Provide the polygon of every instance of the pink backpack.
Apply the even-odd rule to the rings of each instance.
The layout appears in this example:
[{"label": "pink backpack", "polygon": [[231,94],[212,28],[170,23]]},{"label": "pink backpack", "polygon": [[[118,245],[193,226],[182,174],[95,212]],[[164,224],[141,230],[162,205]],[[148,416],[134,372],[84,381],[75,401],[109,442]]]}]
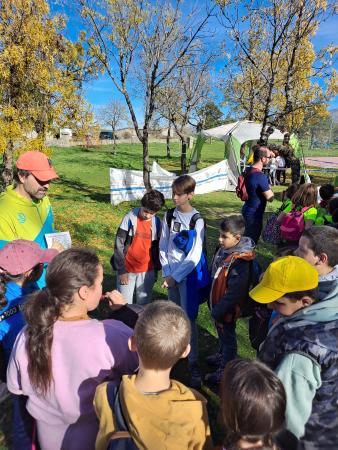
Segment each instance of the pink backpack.
[{"label": "pink backpack", "polygon": [[304,214],[310,207],[305,207],[298,211],[294,210],[294,209],[290,212],[286,214],[280,227],[281,235],[283,239],[287,241],[298,242],[305,228]]}]

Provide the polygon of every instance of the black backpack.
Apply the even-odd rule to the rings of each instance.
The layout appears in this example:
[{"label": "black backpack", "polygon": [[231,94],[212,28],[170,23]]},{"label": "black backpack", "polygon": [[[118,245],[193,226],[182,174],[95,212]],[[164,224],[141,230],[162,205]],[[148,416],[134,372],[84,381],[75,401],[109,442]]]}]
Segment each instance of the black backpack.
[{"label": "black backpack", "polygon": [[120,401],[119,392],[120,383],[112,382],[107,383],[107,397],[109,405],[115,418],[115,422],[117,426],[117,429],[112,436],[107,446],[107,450],[138,450],[138,448],[134,442],[130,434],[129,429],[124,417]]},{"label": "black backpack", "polygon": [[[198,219],[203,219],[204,221],[204,226],[205,230],[203,244],[203,250],[205,254],[206,255],[207,255],[206,234],[206,225],[205,221],[200,213],[197,212],[192,216],[190,220],[189,227],[190,230],[194,230]],[[166,218],[166,222],[168,226],[169,230],[171,230],[171,224],[174,217],[174,212],[176,208],[172,208],[168,210],[167,209]]]}]

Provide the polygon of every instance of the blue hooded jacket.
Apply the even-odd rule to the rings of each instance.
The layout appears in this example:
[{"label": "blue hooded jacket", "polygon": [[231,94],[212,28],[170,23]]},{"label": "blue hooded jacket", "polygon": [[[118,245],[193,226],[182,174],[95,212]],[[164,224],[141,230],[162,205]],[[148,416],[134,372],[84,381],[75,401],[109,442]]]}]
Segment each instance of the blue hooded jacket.
[{"label": "blue hooded jacket", "polygon": [[[188,316],[191,320],[195,320],[197,318],[199,305],[205,301],[209,295],[211,280],[205,253],[206,252],[202,251],[200,260],[196,267],[188,274],[186,282],[188,297],[188,308],[187,312]],[[174,241],[173,241],[177,248],[182,251],[187,255],[192,249],[194,241],[196,238],[196,230],[183,230],[175,236]]]}]

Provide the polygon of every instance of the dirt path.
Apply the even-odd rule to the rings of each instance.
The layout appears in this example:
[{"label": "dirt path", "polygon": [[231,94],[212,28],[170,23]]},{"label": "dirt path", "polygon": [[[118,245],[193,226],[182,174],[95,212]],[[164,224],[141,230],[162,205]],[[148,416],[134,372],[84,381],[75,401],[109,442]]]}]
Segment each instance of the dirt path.
[{"label": "dirt path", "polygon": [[306,157],[305,160],[306,165],[324,168],[331,168],[338,169],[338,157],[317,157],[313,156],[315,157]]}]

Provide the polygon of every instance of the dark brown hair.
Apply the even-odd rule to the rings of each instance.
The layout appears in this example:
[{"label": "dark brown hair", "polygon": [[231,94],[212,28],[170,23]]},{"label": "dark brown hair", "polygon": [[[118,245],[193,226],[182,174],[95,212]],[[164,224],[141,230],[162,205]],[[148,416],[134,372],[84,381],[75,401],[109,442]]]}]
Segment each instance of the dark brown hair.
[{"label": "dark brown hair", "polygon": [[52,381],[52,365],[51,350],[53,338],[53,325],[62,313],[64,307],[73,303],[74,295],[82,286],[92,286],[98,274],[99,260],[95,253],[87,249],[78,249],[72,248],[61,253],[55,257],[48,267],[46,277],[46,288],[31,294],[24,308],[24,314],[27,322],[26,335],[26,348],[28,359],[28,372],[31,384],[35,390],[44,395],[46,394]]},{"label": "dark brown hair", "polygon": [[172,367],[181,357],[190,342],[190,322],[182,308],[170,301],[160,300],[146,306],[144,310],[140,315],[135,326],[134,333],[138,354],[145,368],[153,370],[166,370]]},{"label": "dark brown hair", "polygon": [[334,193],[334,186],[331,184],[325,184],[319,187],[319,194],[322,199],[327,201],[331,199],[333,197]]},{"label": "dark brown hair", "polygon": [[32,272],[27,277],[25,274],[21,274],[13,275],[2,269],[0,269],[0,308],[5,307],[8,303],[5,296],[6,290],[6,284],[11,281],[17,284],[21,282],[25,283],[27,281],[36,281],[40,278],[42,271],[41,266],[42,265],[38,264],[32,268]]},{"label": "dark brown hair", "polygon": [[267,147],[263,147],[259,146],[259,148],[256,148],[253,153],[253,162],[255,163],[261,160],[262,158],[267,157],[268,151],[267,152]]},{"label": "dark brown hair", "polygon": [[237,359],[228,363],[225,367],[221,385],[221,414],[225,428],[225,437],[224,446],[229,450],[238,449],[237,444],[241,438],[253,444],[261,440],[265,449],[272,449],[274,436],[283,428],[285,420],[286,402],[286,394],[282,383],[272,370],[260,362]]},{"label": "dark brown hair", "polygon": [[328,264],[331,268],[338,264],[338,230],[332,227],[326,226],[315,226],[303,232],[302,237],[305,237],[309,243],[309,247],[317,257],[318,256],[323,253],[327,255],[328,260]]},{"label": "dark brown hair", "polygon": [[14,283],[18,281],[21,281],[24,277],[25,276],[21,274],[19,275],[13,276],[4,271],[3,271],[1,272],[0,273],[0,308],[2,308],[6,306],[8,302],[7,301],[5,296],[6,290],[6,285],[9,281],[13,281]]},{"label": "dark brown hair", "polygon": [[19,178],[19,175],[26,178],[27,177],[32,174],[31,173],[31,172],[27,170],[15,168],[13,176],[14,181],[14,185],[15,187],[19,185],[21,182]]},{"label": "dark brown hair", "polygon": [[331,215],[335,212],[334,211],[338,209],[338,197],[334,197],[329,201],[327,209]]},{"label": "dark brown hair", "polygon": [[299,188],[299,187],[298,183],[294,183],[290,185],[289,185],[285,191],[284,190],[283,196],[291,200],[292,198]]},{"label": "dark brown hair", "polygon": [[195,190],[196,184],[195,179],[188,175],[181,175],[173,181],[172,186],[172,190],[173,194],[179,194],[177,195],[193,193]]},{"label": "dark brown hair", "polygon": [[335,209],[332,214],[332,221],[335,225],[338,221],[338,209]]},{"label": "dark brown hair", "polygon": [[157,212],[162,208],[165,203],[164,195],[159,191],[157,190],[150,190],[142,197],[141,202],[142,207],[143,207],[151,211],[156,213]]},{"label": "dark brown hair", "polygon": [[298,291],[284,294],[284,297],[288,297],[290,299],[295,301],[295,302],[300,300],[304,297],[307,296],[311,298],[315,302],[318,298],[318,289],[317,287],[312,289],[302,291]]},{"label": "dark brown hair", "polygon": [[239,235],[243,236],[244,234],[245,229],[245,225],[243,217],[240,215],[234,215],[226,217],[222,222],[221,221],[220,228],[221,230],[226,233],[230,233],[233,235]]},{"label": "dark brown hair", "polygon": [[306,184],[301,185],[297,191],[295,193],[292,198],[292,202],[295,207],[315,207],[317,203],[317,196],[318,198],[317,188],[315,184],[310,183],[306,183]]}]

